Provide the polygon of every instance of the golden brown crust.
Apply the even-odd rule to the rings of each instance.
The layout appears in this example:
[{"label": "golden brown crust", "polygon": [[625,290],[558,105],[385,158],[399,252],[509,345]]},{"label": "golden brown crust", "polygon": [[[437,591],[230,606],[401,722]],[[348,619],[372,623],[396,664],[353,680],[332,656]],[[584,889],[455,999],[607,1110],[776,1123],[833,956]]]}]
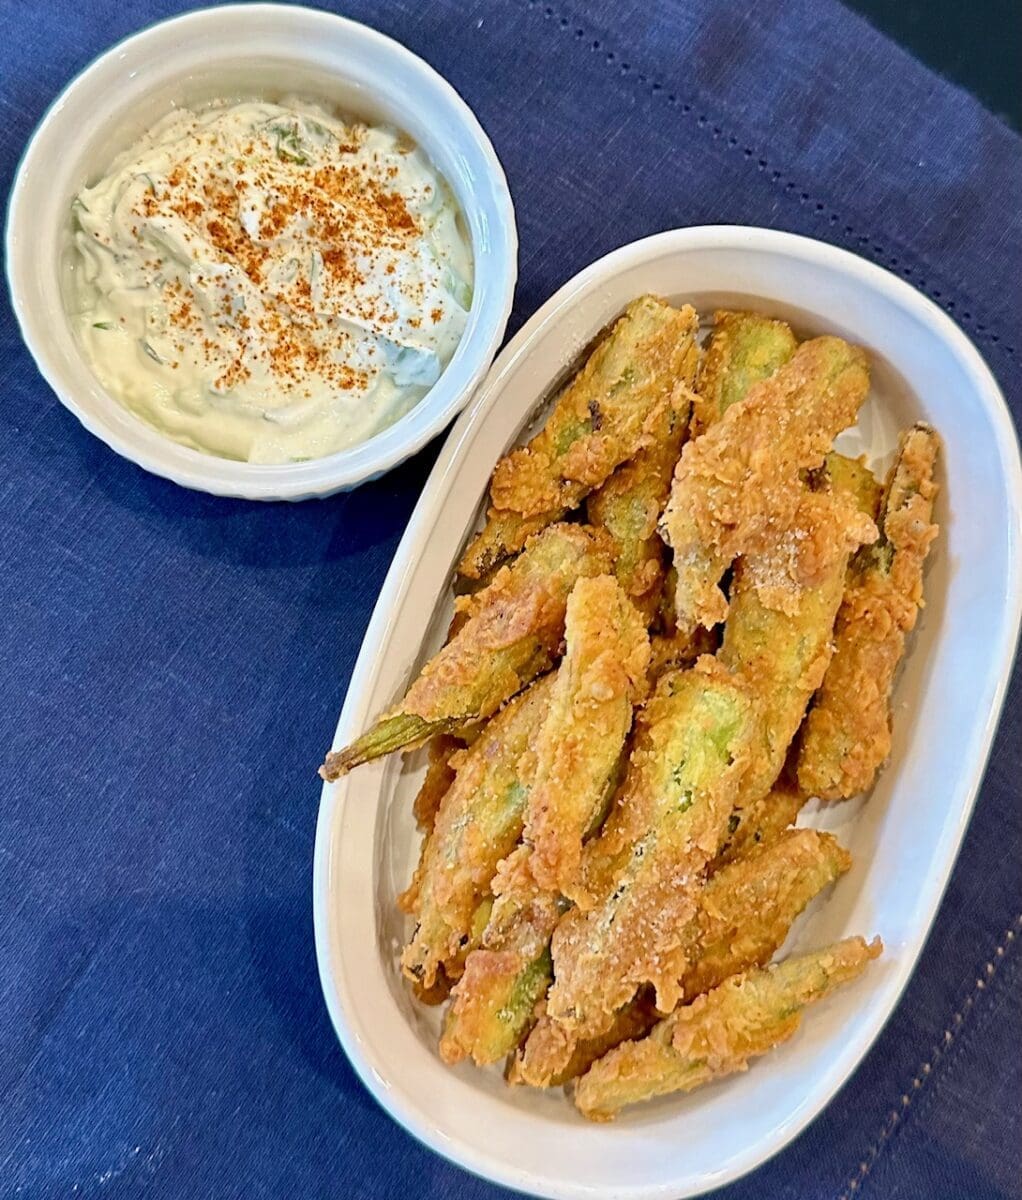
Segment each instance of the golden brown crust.
[{"label": "golden brown crust", "polygon": [[[841,752],[842,788],[887,749],[890,683],[921,600],[921,567],[932,538],[934,434],[922,426],[906,434],[883,494],[865,464],[832,451],[833,436],[853,422],[870,382],[863,352],[832,336],[797,345],[785,323],[746,313],[719,313],[695,397],[689,392],[698,362],[695,313],[645,296],[631,306],[556,400],[541,433],[496,466],[486,526],[465,553],[448,645],[427,666],[406,697],[330,767],[342,770],[403,745],[432,739],[428,771],[413,810],[428,834],[413,882],[398,902],[418,923],[401,965],[424,1004],[450,998],[439,1050],[444,1061],[508,1062],[509,1082],[543,1086],[577,1080],[577,1106],[591,1119],[610,1119],[624,1104],[693,1087],[738,1070],[795,1031],[802,1007],[860,971],[880,950],[857,939],[763,970],[806,904],[849,867],[849,857],[828,833],[792,827],[807,793],[797,731],[855,740]],[[693,408],[701,435],[684,445]],[[519,694],[529,681],[559,663],[557,671]],[[461,735],[475,742],[449,755]]]},{"label": "golden brown crust", "polygon": [[457,574],[463,579],[479,581],[514,557],[524,546],[529,537],[551,524],[563,520],[568,510],[562,506],[527,518],[513,512],[497,509],[491,506],[487,511],[486,523],[481,531],[475,535],[465,550],[457,568]]},{"label": "golden brown crust", "polygon": [[645,296],[633,302],[561,395],[542,430],[526,446],[512,451],[495,468],[490,489],[494,507],[530,517],[548,510],[574,508],[588,492],[605,481],[614,469],[649,441],[661,409],[673,403],[678,387],[691,388],[698,361],[698,316],[689,305],[676,310],[655,297]]},{"label": "golden brown crust", "polygon": [[649,444],[638,450],[634,456],[617,468],[607,481],[588,498],[586,510],[589,521],[595,526],[606,529],[614,541],[614,572],[626,593],[639,609],[649,626],[661,605],[665,571],[666,548],[657,531],[657,525],[669,495],[673,473],[687,433],[692,396],[686,391],[677,391],[670,404],[659,410]]},{"label": "golden brown crust", "polygon": [[534,757],[526,754],[545,717],[554,678],[550,676],[537,682],[492,719],[473,746],[454,755],[455,781],[443,798],[413,883],[402,898],[402,908],[415,914],[418,923],[411,941],[402,955],[402,968],[407,977],[427,989],[433,985],[439,968],[448,966],[458,957],[470,935],[476,910],[488,893],[499,861],[512,850],[521,834]]},{"label": "golden brown crust", "polygon": [[[410,914],[415,912],[418,898],[418,893],[428,849],[429,840],[441,802],[454,781],[455,772],[449,761],[464,744],[459,738],[444,733],[433,737],[428,744],[428,754],[426,771],[413,803],[412,810],[422,834],[419,859],[410,884],[397,898],[397,905],[400,911]],[[429,989],[420,989],[425,1003],[436,1003],[440,1001],[424,998],[435,993]]]},{"label": "golden brown crust", "polygon": [[922,601],[923,564],[938,530],[931,518],[937,488],[933,476],[939,442],[930,428],[917,426],[903,433],[898,456],[887,484],[881,542],[856,558],[836,623],[835,652],[815,704],[808,714],[796,766],[799,785],[806,793],[834,801],[868,790],[891,748],[891,695],[896,671],[904,652],[906,635],[913,627]]},{"label": "golden brown crust", "polygon": [[609,572],[611,565],[611,544],[606,532],[579,525],[562,524],[549,527],[533,537],[515,563],[501,569],[487,587],[456,599],[456,612],[463,616],[452,639],[424,666],[402,701],[380,717],[371,730],[342,751],[329,753],[320,774],[330,782],[363,762],[406,745],[420,745],[436,732],[447,732],[467,722],[492,715],[504,702],[553,665],[563,637],[567,598],[577,578]]},{"label": "golden brown crust", "polygon": [[749,312],[718,310],[714,315],[713,330],[701,363],[696,389],[697,395],[692,414],[692,437],[701,435],[735,403],[742,399],[754,384],[771,375],[791,357],[798,344],[788,324]]},{"label": "golden brown crust", "polygon": [[444,1003],[449,999],[453,982],[447,975],[443,968],[440,968],[432,985],[427,988],[416,980],[409,981],[412,993],[419,1002],[429,1007],[436,1007]]},{"label": "golden brown crust", "polygon": [[791,1037],[800,1026],[803,1008],[859,975],[883,949],[879,939],[868,945],[862,938],[851,938],[820,951],[735,976],[670,1015],[641,1040],[625,1043],[598,1060],[576,1085],[575,1102],[580,1111],[591,1120],[611,1120],[624,1105],[675,1092],[687,1092],[721,1077],[746,1070],[750,1061]]},{"label": "golden brown crust", "polygon": [[691,667],[702,655],[711,655],[717,650],[717,639],[715,631],[699,628],[689,631],[677,630],[670,634],[658,634],[650,639],[650,653],[649,676],[652,683],[666,672]]},{"label": "golden brown crust", "polygon": [[455,775],[449,760],[464,744],[459,738],[446,734],[440,734],[431,739],[428,745],[428,755],[426,771],[413,803],[412,810],[420,829],[427,833],[432,829],[436,814],[445,793],[453,782]]},{"label": "golden brown crust", "polygon": [[742,558],[742,569],[746,582],[754,588],[761,603],[767,608],[794,617],[802,610],[807,593],[825,586],[836,571],[841,576],[852,552],[861,545],[876,540],[877,532],[874,523],[844,496],[804,491],[800,496],[789,527],[779,532],[757,552]]},{"label": "golden brown crust", "polygon": [[645,1035],[662,1016],[656,1008],[652,989],[643,988],[636,997],[616,1013],[607,1029],[594,1037],[577,1041],[560,1025],[547,1017],[545,1000],[541,1003],[536,1014],[536,1022],[525,1044],[509,1063],[507,1078],[508,1083],[539,1087],[559,1086],[584,1074],[591,1065],[616,1046]]},{"label": "golden brown crust", "polygon": [[729,820],[728,840],[718,856],[715,866],[720,867],[747,855],[757,847],[772,844],[794,823],[806,800],[805,794],[785,780],[776,784],[770,791],[734,810]]},{"label": "golden brown crust", "polygon": [[466,961],[464,973],[453,989],[452,1006],[446,1017],[438,1048],[442,1059],[449,1066],[470,1057],[480,1066],[495,1060],[474,1049],[483,1045],[487,1036],[490,1014],[473,1002],[475,997],[487,995],[517,973],[520,968],[520,956],[514,949],[502,950],[482,948],[473,951]]},{"label": "golden brown crust", "polygon": [[751,390],[700,437],[686,444],[674,476],[671,496],[660,527],[673,550],[678,579],[675,608],[679,625],[714,625],[727,617],[727,603],[718,586],[722,573],[740,555],[759,554],[776,542],[779,532],[790,529],[805,489],[799,472],[819,466],[835,434],[852,423],[868,391],[869,377],[864,353],[834,337],[821,337],[802,344],[787,364]]},{"label": "golden brown crust", "polygon": [[583,839],[597,817],[609,781],[613,778],[632,722],[633,707],[645,696],[650,643],[641,617],[612,575],[579,580],[569,597],[566,623],[567,651],[559,669],[548,714],[536,744],[537,768],[525,820],[525,841],[532,847],[528,865],[537,883],[548,891],[558,892],[585,907],[592,903],[579,875]]},{"label": "golden brown crust", "polygon": [[[753,848],[749,854],[716,871],[699,893],[699,909],[683,931],[689,965],[682,980],[682,996],[688,1000],[718,985],[729,975],[766,962],[781,945],[793,921],[813,897],[850,867],[850,858],[831,836],[809,829],[784,831],[771,844]],[[637,1036],[652,1024],[649,1014],[652,1004],[641,1005],[639,1014],[631,1012],[631,1004],[618,1011],[603,1032],[580,1041],[543,1011],[513,1067],[515,1081],[546,1087],[577,1075],[614,1044]]]},{"label": "golden brown crust", "polygon": [[450,1065],[468,1057],[481,1066],[505,1058],[528,1032],[538,1004],[550,981],[549,940],[562,908],[556,895],[537,886],[529,868],[530,849],[522,844],[501,862],[493,883],[495,899],[480,945],[468,954],[461,977],[455,984],[439,1047],[442,1059]]},{"label": "golden brown crust", "polygon": [[843,591],[849,552],[862,537],[875,536],[875,527],[845,496],[802,491],[791,528],[761,553],[743,558],[736,564],[731,589],[731,607],[719,658],[746,680],[756,698],[760,716],[760,735],[754,742],[752,761],[735,807],[745,809],[759,801],[775,783],[813,692],[819,687],[833,651],[832,631]]},{"label": "golden brown crust", "polygon": [[645,694],[649,649],[645,625],[613,575],[578,580],[567,603],[566,650],[552,687],[544,720],[533,746],[526,752],[532,783],[527,804],[523,844],[500,862],[491,886],[495,899],[480,947],[468,956],[463,976],[456,985],[440,1051],[448,1063],[470,1055],[479,1065],[507,1055],[527,1032],[535,1003],[549,983],[549,940],[563,908],[561,895],[585,899],[579,870],[584,835],[600,820],[605,796],[616,772],[632,719],[633,706]]},{"label": "golden brown crust", "polygon": [[683,994],[687,1001],[715,987],[734,973],[765,964],[782,944],[792,924],[812,898],[851,867],[851,857],[831,835],[810,829],[787,829],[770,842],[752,847],[748,853],[717,870],[703,889],[692,964],[683,978]]},{"label": "golden brown crust", "polygon": [[[692,395],[689,386],[695,376],[698,357],[695,316],[689,308],[679,311],[647,295],[628,309],[555,403],[542,431],[524,448],[516,450],[499,463],[494,475],[494,502],[487,512],[486,523],[471,541],[458,564],[458,576],[478,581],[518,552],[532,533],[564,518],[595,487],[606,486],[615,467],[629,464],[636,455],[650,455],[650,467],[658,470],[673,425],[683,434],[689,423]],[[515,490],[530,495],[526,512],[509,502]],[[625,486],[625,480],[618,480],[618,491]]]},{"label": "golden brown crust", "polygon": [[612,1022],[615,1013],[646,983],[654,987],[660,1008],[673,1007],[687,960],[683,929],[695,910],[704,867],[718,850],[747,762],[747,747],[754,723],[752,706],[745,688],[713,659],[703,658],[690,671],[664,676],[638,723],[628,773],[603,833],[587,849],[584,878],[596,901],[591,911],[571,910],[559,922],[552,943],[556,979],[548,996],[548,1014],[567,1028],[576,1040],[597,1036]]},{"label": "golden brown crust", "polygon": [[859,510],[872,520],[877,521],[883,491],[883,487],[866,464],[864,455],[854,459],[833,451],[826,455],[823,467],[813,483],[819,485],[817,489],[840,493],[850,498]]}]

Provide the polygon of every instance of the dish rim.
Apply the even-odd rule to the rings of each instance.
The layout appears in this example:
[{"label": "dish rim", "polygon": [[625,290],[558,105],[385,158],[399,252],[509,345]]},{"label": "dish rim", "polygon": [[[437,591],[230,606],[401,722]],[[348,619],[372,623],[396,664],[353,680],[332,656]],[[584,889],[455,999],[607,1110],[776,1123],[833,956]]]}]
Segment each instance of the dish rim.
[{"label": "dish rim", "polygon": [[[441,432],[471,399],[487,372],[504,336],[517,282],[518,238],[514,206],[503,167],[489,138],[472,109],[443,75],[404,44],[359,21],[313,7],[272,2],[206,7],[167,18],[130,33],[96,55],[64,85],[35,126],[16,166],[5,214],[4,240],[6,288],[22,339],[46,384],[83,427],[117,453],[152,474],[209,494],[254,500],[300,500],[331,495],[375,479],[407,460]],[[32,210],[30,180],[46,169],[50,151],[56,153],[89,86],[129,55],[145,60],[183,37],[196,40],[187,53],[194,71],[209,69],[201,50],[201,37],[222,37],[224,25],[248,28],[259,19],[303,28],[310,38],[348,39],[352,56],[370,51],[387,56],[389,68],[429,89],[432,103],[458,126],[458,141],[448,138],[454,159],[464,160],[469,142],[481,168],[474,184],[458,202],[467,225],[473,226],[474,300],[462,338],[436,384],[407,414],[366,440],[308,462],[265,464],[243,462],[201,452],[171,439],[128,409],[99,381],[77,341],[62,302],[56,315],[39,310],[31,282],[37,237],[59,238],[60,230],[38,229]],[[393,107],[409,112],[404,96],[376,82],[362,90],[370,101],[397,94]],[[125,107],[112,88],[100,122],[106,126],[124,116]],[[85,396],[99,397],[132,419],[125,425],[115,413],[94,412]],[[243,67],[245,59],[234,51],[221,57]],[[327,70],[307,53],[304,62],[311,69]],[[56,318],[63,332],[50,336],[46,328]],[[344,70],[329,70],[339,81],[352,81]],[[74,353],[74,362],[66,362],[65,334]]]},{"label": "dish rim", "polygon": [[[362,721],[361,698],[374,688],[381,653],[389,640],[389,615],[404,599],[406,577],[422,546],[422,536],[442,515],[452,465],[458,461],[462,443],[487,414],[489,397],[524,356],[541,330],[567,308],[596,281],[679,250],[736,249],[784,254],[850,275],[908,309],[953,349],[991,420],[1002,476],[1011,509],[1007,534],[1005,616],[990,658],[1002,662],[990,708],[978,729],[979,750],[970,765],[966,799],[959,812],[949,848],[947,870],[930,898],[916,953],[898,958],[890,969],[895,976],[865,1044],[836,1057],[816,1100],[768,1137],[736,1153],[725,1168],[694,1190],[679,1191],[679,1183],[613,1189],[616,1200],[698,1196],[741,1178],[780,1152],[820,1115],[863,1060],[889,1020],[915,970],[955,865],[986,769],[1012,671],[1022,620],[1022,464],[1017,437],[1004,396],[991,370],[966,334],[932,301],[899,277],[847,250],[797,234],[752,226],[709,225],[668,230],[622,246],[585,267],[552,295],[504,348],[471,402],[452,429],[408,523],[381,590],[351,676],[332,744],[334,748],[348,741]],[[566,1200],[587,1200],[610,1194],[584,1184],[544,1183],[545,1190],[537,1194],[535,1176],[448,1133],[439,1138],[414,1103],[387,1086],[381,1065],[348,1022],[338,977],[344,973],[341,962],[335,975],[329,932],[329,867],[335,784],[321,787],[313,866],[313,912],[318,969],[328,1013],[353,1069],[382,1108],[418,1141],[456,1165],[490,1181],[518,1191]]]}]

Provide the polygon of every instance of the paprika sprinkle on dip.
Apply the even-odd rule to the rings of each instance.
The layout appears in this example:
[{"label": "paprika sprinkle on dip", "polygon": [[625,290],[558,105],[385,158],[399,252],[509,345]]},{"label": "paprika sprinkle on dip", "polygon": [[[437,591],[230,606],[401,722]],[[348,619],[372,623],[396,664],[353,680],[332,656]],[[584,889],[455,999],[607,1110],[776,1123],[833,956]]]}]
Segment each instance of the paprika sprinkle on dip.
[{"label": "paprika sprinkle on dip", "polygon": [[450,189],[418,148],[395,129],[346,122],[309,103],[293,100],[277,104],[249,101],[173,111],[113,163],[106,176],[75,199],[71,275],[77,332],[100,380],[127,408],[178,442],[215,455],[261,463],[283,463],[321,457],[365,440],[410,410],[438,379],[462,336],[472,295],[472,257]]}]

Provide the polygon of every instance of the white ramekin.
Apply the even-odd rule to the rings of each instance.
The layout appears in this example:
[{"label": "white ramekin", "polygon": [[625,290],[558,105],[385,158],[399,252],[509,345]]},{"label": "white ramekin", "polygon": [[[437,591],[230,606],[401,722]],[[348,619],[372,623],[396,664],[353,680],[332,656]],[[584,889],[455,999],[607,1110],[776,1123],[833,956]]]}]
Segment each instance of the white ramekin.
[{"label": "white ramekin", "polygon": [[[44,378],[82,424],[120,454],[148,470],[188,487],[220,495],[266,500],[323,497],[379,476],[423,447],[468,402],[501,343],[512,302],[517,270],[517,238],[513,207],[503,170],[483,129],[454,89],[423,61],[396,42],[357,23],[321,11],[274,4],[254,4],[203,10],[158,24],[114,46],[83,71],[54,102],[29,143],[12,187],[6,235],[7,271],[13,306],[26,342]],[[176,104],[195,103],[221,96],[290,94],[312,95],[344,112],[398,126],[419,143],[453,189],[470,232],[475,263],[474,295],[467,327],[455,355],[436,385],[410,413],[366,442],[316,461],[276,466],[229,461],[177,445],[125,409],[97,382],[73,334],[62,297],[62,257],[66,252],[71,202],[81,187],[98,176],[115,155]]]}]

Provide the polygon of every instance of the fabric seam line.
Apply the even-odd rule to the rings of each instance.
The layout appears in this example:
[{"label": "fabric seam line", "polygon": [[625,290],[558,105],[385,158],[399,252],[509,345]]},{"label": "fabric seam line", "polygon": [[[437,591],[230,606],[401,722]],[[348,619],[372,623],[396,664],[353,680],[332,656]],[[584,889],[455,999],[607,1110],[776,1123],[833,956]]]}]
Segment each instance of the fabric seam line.
[{"label": "fabric seam line", "polygon": [[[842,218],[835,208],[816,199],[811,193],[802,189],[782,171],[772,167],[768,159],[733,134],[726,134],[722,125],[712,123],[706,113],[698,111],[702,106],[680,98],[676,91],[669,91],[662,82],[646,72],[633,72],[632,65],[595,36],[589,46],[592,53],[602,52],[608,66],[621,59],[619,73],[622,77],[630,75],[654,96],[661,96],[672,106],[686,115],[693,115],[699,128],[709,129],[711,137],[733,149],[741,148],[746,160],[755,160],[758,171],[769,174],[770,179],[788,199],[794,199],[802,206],[813,206],[818,215],[829,213],[828,220],[833,227],[842,224]],[[883,257],[889,269],[899,271],[907,278],[915,277],[935,301],[957,320],[973,329],[977,337],[998,347],[1012,359],[1016,357],[1016,346],[1008,343],[986,323],[978,320],[968,308],[957,313],[958,305],[940,289],[929,286],[922,275],[885,248],[878,240],[860,232],[852,225],[845,223],[843,227],[845,235],[856,239],[860,246],[871,248],[875,254]],[[576,40],[587,36],[581,22],[556,11],[552,4],[542,5],[543,17],[548,20],[556,19],[564,32],[574,27]],[[529,9],[540,9],[541,0],[528,0]],[[915,258],[922,258],[914,251],[910,251]]]},{"label": "fabric seam line", "polygon": [[1007,952],[1015,944],[1017,931],[1022,929],[1022,914],[1019,914],[1006,930],[976,979],[973,989],[955,1012],[936,1045],[919,1067],[908,1088],[902,1095],[898,1104],[888,1113],[880,1132],[854,1174],[848,1181],[837,1200],[851,1200],[871,1171],[882,1151],[901,1124],[914,1099],[929,1081],[936,1077],[936,1069],[945,1061],[949,1050],[964,1029],[978,997],[983,994],[1005,960]]}]

